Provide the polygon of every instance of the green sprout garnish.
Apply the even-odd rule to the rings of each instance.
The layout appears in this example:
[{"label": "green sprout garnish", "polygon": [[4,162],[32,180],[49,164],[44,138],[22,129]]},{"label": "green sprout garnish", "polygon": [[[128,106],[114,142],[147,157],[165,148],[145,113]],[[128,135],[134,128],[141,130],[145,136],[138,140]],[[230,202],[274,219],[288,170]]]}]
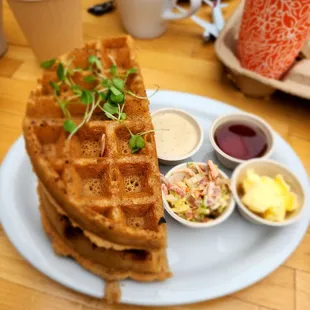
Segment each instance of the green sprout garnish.
[{"label": "green sprout garnish", "polygon": [[59,84],[56,83],[52,81],[48,82],[53,89],[56,97],[57,95],[57,97],[60,96],[60,89]]},{"label": "green sprout garnish", "polygon": [[93,103],[94,99],[94,93],[91,91],[84,89],[83,89],[80,96],[80,99],[82,103],[87,105]]},{"label": "green sprout garnish", "polygon": [[103,71],[102,64],[99,58],[94,55],[90,55],[88,59],[88,63],[90,64],[90,67],[88,68],[92,69],[93,66],[96,66],[99,71],[101,72]]},{"label": "green sprout garnish", "polygon": [[126,76],[127,78],[130,74],[134,74],[137,73],[137,68],[131,68],[127,70],[126,72]]},{"label": "green sprout garnish", "polygon": [[65,120],[64,124],[64,128],[66,131],[71,133],[75,131],[77,127],[77,125],[70,119],[66,119],[68,120]]},{"label": "green sprout garnish", "polygon": [[113,84],[116,88],[117,89],[121,91],[123,91],[125,87],[125,81],[123,79],[119,78],[112,78],[112,82]]},{"label": "green sprout garnish", "polygon": [[131,135],[131,138],[129,140],[129,146],[131,150],[132,153],[136,153],[137,152],[141,149],[144,148],[145,144],[144,140],[142,136],[138,134],[139,135]]},{"label": "green sprout garnish", "polygon": [[113,75],[116,75],[117,71],[117,66],[114,64],[113,63],[110,69],[110,73]]},{"label": "green sprout garnish", "polygon": [[84,81],[87,83],[91,83],[96,81],[97,80],[95,76],[91,75],[84,77]]},{"label": "green sprout garnish", "polygon": [[[58,61],[56,71],[58,82],[50,81],[49,83],[54,92],[57,101],[64,115],[65,119],[63,127],[69,133],[68,140],[86,123],[90,120],[93,114],[96,109],[101,109],[108,119],[116,121],[120,123],[127,119],[124,111],[126,94],[141,99],[147,99],[148,97],[138,96],[130,90],[126,88],[126,82],[129,76],[138,72],[137,68],[129,68],[124,74],[120,74],[113,58],[109,56],[112,62],[109,72],[113,76],[109,79],[104,73],[101,61],[95,54],[88,57],[88,69],[78,68],[70,68],[73,58],[65,62]],[[133,134],[126,126],[131,136],[128,143],[132,153],[135,153],[145,147],[145,142],[142,136],[154,130],[136,134]],[[86,105],[83,120],[77,125],[72,118],[69,110],[69,106],[72,100],[78,103]],[[81,86],[76,84],[72,78],[75,72],[80,72],[87,70],[91,72],[86,76],[83,79],[85,83],[96,83],[96,86],[91,90],[86,89]],[[63,99],[61,97],[61,86],[64,84],[68,85],[74,95]],[[40,63],[41,68],[46,69],[53,67],[56,63],[56,58]]]},{"label": "green sprout garnish", "polygon": [[129,130],[131,129],[127,128],[131,136],[128,142],[129,148],[130,148],[132,153],[135,153],[145,147],[145,142],[143,136],[149,133],[155,132],[153,131],[155,130],[151,130],[144,132],[136,134],[134,134]]},{"label": "green sprout garnish", "polygon": [[46,61],[45,61],[40,64],[40,67],[44,69],[48,69],[50,68],[56,63],[56,59],[51,59]]},{"label": "green sprout garnish", "polygon": [[59,63],[56,71],[57,75],[59,81],[64,81],[66,77],[65,75],[65,71],[64,66],[62,63]]}]

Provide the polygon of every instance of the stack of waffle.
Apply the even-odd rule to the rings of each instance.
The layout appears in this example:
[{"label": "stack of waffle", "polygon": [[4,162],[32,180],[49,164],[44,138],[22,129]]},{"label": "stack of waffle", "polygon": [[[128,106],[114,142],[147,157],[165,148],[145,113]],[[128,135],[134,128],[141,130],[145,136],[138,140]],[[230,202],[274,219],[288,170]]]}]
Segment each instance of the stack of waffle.
[{"label": "stack of waffle", "polygon": [[[57,82],[56,65],[44,71],[43,76],[38,82],[37,89],[30,94],[23,128],[27,151],[39,181],[38,188],[41,216],[44,229],[52,241],[56,254],[72,257],[85,268],[109,281],[129,278],[141,281],[163,280],[170,276],[166,256],[166,225],[162,224],[164,216],[161,197],[160,178],[156,154],[154,133],[144,135],[145,147],[133,155],[128,145],[130,134],[127,128],[134,134],[153,129],[149,111],[149,100],[126,95],[124,111],[128,118],[122,123],[109,120],[101,110],[96,110],[90,120],[70,138],[63,128],[64,118],[63,113],[54,95],[54,91],[50,85],[50,81]],[[138,68],[138,73],[130,75],[126,82],[126,88],[144,98],[146,94],[140,71],[135,59],[132,43],[130,37],[121,37],[87,44],[84,48],[75,50],[66,55],[61,59],[71,59],[73,68],[82,68],[87,70],[89,55],[95,55],[101,60],[105,75],[109,75],[109,69],[114,61],[121,72],[133,67]],[[77,101],[72,101],[68,107],[73,120],[78,124],[82,121],[86,106]],[[84,71],[77,71],[72,77],[75,83],[89,89],[90,84],[83,81]],[[60,101],[74,95],[66,84],[61,84]],[[101,139],[104,133],[106,140],[103,157]]]}]

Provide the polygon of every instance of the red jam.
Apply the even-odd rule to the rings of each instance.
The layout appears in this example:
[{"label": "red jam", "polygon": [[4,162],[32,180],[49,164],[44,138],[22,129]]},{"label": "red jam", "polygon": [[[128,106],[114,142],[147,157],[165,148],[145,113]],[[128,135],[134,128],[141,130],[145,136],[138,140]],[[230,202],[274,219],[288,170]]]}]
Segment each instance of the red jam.
[{"label": "red jam", "polygon": [[216,129],[214,137],[216,143],[221,150],[228,155],[235,158],[243,160],[247,160],[263,156],[267,149],[267,139],[265,135],[260,128],[253,126],[235,122],[227,122]]}]

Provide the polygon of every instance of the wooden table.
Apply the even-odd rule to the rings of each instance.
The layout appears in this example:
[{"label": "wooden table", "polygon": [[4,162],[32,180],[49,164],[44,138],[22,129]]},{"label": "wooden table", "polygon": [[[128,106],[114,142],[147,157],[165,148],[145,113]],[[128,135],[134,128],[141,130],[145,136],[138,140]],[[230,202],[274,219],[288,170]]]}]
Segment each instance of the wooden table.
[{"label": "wooden table", "polygon": [[[159,83],[162,89],[176,90],[193,93],[217,99],[263,117],[291,144],[302,160],[308,172],[310,172],[310,102],[278,93],[267,101],[247,98],[231,85],[222,73],[222,66],[216,59],[212,44],[203,44],[201,38],[202,30],[190,20],[171,23],[167,32],[160,38],[148,41],[137,41],[140,60],[147,88]],[[140,309],[140,307],[122,305],[110,306],[101,301],[74,292],[58,284],[45,276],[35,269],[22,258],[8,240],[0,225],[0,310],[15,309],[39,310],[60,309],[65,310],[76,309]],[[295,252],[285,263],[269,276],[260,282],[244,290],[229,296],[215,300],[181,307],[169,307],[169,309],[263,310],[281,309],[310,310],[310,229],[307,234]],[[8,52],[0,61],[0,159],[1,161],[13,142],[21,133],[21,123],[28,94],[33,87],[40,72],[33,54],[5,1],[4,4],[4,21],[9,47]],[[83,0],[84,40],[125,33],[115,12],[102,17],[93,17],[86,12],[86,7],[99,2],[96,0]],[[229,7],[225,12],[227,18],[238,4],[238,0],[229,0]],[[198,14],[205,19],[210,17],[210,10],[205,5]]]}]

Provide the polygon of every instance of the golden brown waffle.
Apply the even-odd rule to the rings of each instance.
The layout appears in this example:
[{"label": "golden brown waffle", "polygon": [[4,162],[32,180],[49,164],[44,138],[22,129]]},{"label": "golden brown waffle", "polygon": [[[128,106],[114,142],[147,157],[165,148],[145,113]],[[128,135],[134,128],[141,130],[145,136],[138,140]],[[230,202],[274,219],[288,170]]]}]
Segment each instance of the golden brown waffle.
[{"label": "golden brown waffle", "polygon": [[74,227],[66,216],[59,214],[50,202],[44,192],[41,186],[38,190],[40,201],[40,208],[43,225],[45,230],[52,240],[53,246],[57,254],[65,256],[70,256],[77,260],[83,267],[103,277],[108,281],[124,279],[129,277],[139,281],[145,281],[162,280],[170,276],[168,269],[166,257],[164,249],[152,251],[140,250],[128,250],[118,251],[111,249],[107,249],[97,246],[88,239],[85,236],[80,228]]},{"label": "golden brown waffle", "polygon": [[39,181],[38,188],[38,192],[39,196],[45,197],[50,205],[56,210],[58,214],[67,217],[70,222],[70,224],[74,227],[80,228],[84,235],[94,244],[99,247],[102,247],[108,249],[112,249],[120,251],[122,250],[131,249],[136,249],[131,246],[123,245],[122,245],[105,240],[99,237],[93,233],[81,228],[77,223],[70,218],[68,216],[63,210],[57,203],[53,197],[50,194],[44,187],[44,185],[40,182]]},{"label": "golden brown waffle", "polygon": [[[140,249],[161,249],[166,247],[166,225],[159,225],[159,220],[164,215],[161,196],[159,172],[156,153],[154,134],[150,133],[144,136],[145,148],[135,154],[131,154],[128,144],[129,134],[125,124],[134,134],[153,129],[149,111],[149,103],[147,99],[138,99],[126,94],[125,101],[125,111],[128,117],[123,124],[107,119],[102,110],[96,110],[89,122],[85,125],[68,141],[68,134],[63,130],[64,115],[55,99],[49,81],[56,81],[56,63],[51,69],[45,70],[36,90],[32,92],[29,98],[23,127],[27,150],[36,174],[46,189],[72,221],[85,230],[109,242],[122,246]],[[141,73],[135,58],[132,41],[128,36],[91,43],[62,57],[73,59],[72,65],[86,68],[89,55],[95,55],[101,58],[105,74],[109,75],[109,69],[112,64],[111,55],[121,72],[133,67],[138,68],[138,73],[130,76],[126,83],[126,87],[141,97],[146,95]],[[81,122],[86,106],[74,101],[69,107],[73,120],[77,123]],[[74,82],[86,88],[92,86],[83,82],[83,76],[87,75],[87,71],[75,72],[72,78]],[[64,84],[61,88],[61,99],[74,94]],[[106,134],[106,145],[104,156],[100,156],[102,133]]]}]

